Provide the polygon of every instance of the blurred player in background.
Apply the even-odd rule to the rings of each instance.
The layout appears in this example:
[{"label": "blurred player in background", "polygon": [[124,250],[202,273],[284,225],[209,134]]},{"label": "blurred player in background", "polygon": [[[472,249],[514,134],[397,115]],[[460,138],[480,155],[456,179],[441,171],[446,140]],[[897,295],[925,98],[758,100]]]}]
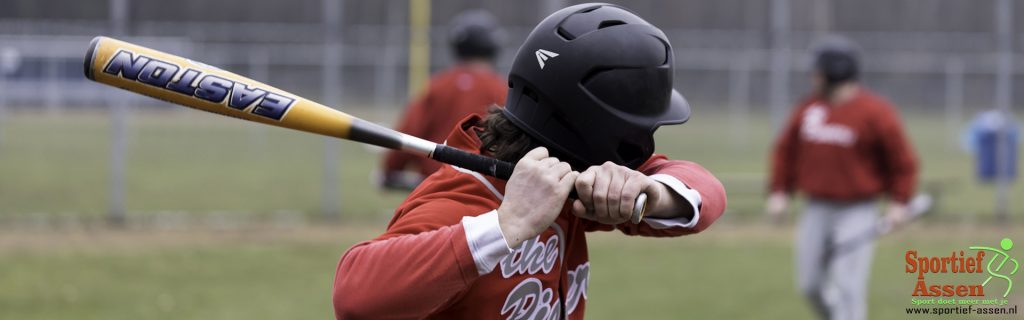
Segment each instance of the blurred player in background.
[{"label": "blurred player in background", "polygon": [[799,289],[809,300],[818,316],[824,319],[865,319],[867,310],[867,289],[873,250],[873,242],[841,255],[829,256],[833,245],[849,240],[874,227],[876,222],[877,198],[888,194],[887,219],[896,227],[908,219],[907,203],[916,188],[917,160],[905,134],[898,113],[890,103],[858,83],[858,49],[846,38],[833,37],[821,42],[814,50],[813,83],[812,94],[798,105],[778,139],[771,158],[770,195],[765,209],[778,222],[787,209],[790,196],[798,190],[807,196],[807,202],[798,224],[796,243],[796,276]]},{"label": "blurred player in background", "polygon": [[[655,237],[681,236],[703,231],[723,213],[726,203],[724,187],[712,174],[699,165],[654,154],[653,132],[661,125],[685,123],[691,110],[682,95],[672,88],[673,53],[663,32],[634,14],[611,4],[583,4],[556,11],[533,30],[516,56],[509,77],[507,108],[492,110],[485,119],[473,115],[454,127],[446,142],[451,146],[517,163],[511,178],[506,182],[447,165],[426,179],[398,208],[386,231],[378,238],[355,245],[340,259],[334,284],[334,308],[339,319],[583,319],[590,271],[586,233],[616,230],[626,234]],[[647,213],[639,224],[628,223],[636,199],[641,192],[649,194]],[[699,271],[664,268],[657,272],[699,274]],[[687,288],[650,288],[666,294]],[[578,199],[567,198],[573,187],[578,193]],[[656,266],[658,261],[636,262]]]},{"label": "blurred player in background", "polygon": [[[495,18],[488,12],[481,10],[471,10],[459,14],[451,23],[449,41],[456,61],[455,65],[433,76],[424,92],[409,104],[396,129],[405,133],[439,143],[443,142],[450,130],[462,119],[471,114],[485,115],[488,107],[504,103],[507,86],[505,81],[495,73],[494,65],[503,35]],[[424,178],[440,168],[440,163],[427,158],[392,150],[386,153],[383,159],[382,185],[387,188],[412,190]]]}]

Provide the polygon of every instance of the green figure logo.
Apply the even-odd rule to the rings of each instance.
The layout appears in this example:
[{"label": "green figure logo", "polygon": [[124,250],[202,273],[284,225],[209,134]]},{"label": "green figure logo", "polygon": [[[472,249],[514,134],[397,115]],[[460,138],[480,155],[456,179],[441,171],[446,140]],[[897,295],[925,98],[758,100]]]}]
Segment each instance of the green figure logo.
[{"label": "green figure logo", "polygon": [[[1006,252],[1012,249],[1014,243],[1008,238],[1004,238],[1000,243],[1002,250],[990,247],[974,246],[969,247],[969,249],[976,250],[982,250],[994,252],[995,254],[986,267],[987,272],[991,275],[981,284],[984,286],[991,280],[994,278],[999,278],[1007,280],[1007,288],[1003,296],[1005,299],[1011,291],[1013,282],[1010,276],[1015,275],[1019,267],[1019,264],[1016,259],[1010,257]],[[1012,262],[1014,266],[1011,272],[1009,272],[1009,276],[1003,275],[999,273],[1004,265],[1008,261]],[[993,265],[999,259],[998,267],[993,268]]]}]

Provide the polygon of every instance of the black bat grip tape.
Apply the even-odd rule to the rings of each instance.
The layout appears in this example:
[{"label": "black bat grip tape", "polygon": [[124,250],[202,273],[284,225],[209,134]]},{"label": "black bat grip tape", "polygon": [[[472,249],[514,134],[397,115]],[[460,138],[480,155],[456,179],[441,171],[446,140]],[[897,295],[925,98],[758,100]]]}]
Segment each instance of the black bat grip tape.
[{"label": "black bat grip tape", "polygon": [[[514,165],[508,162],[463,151],[459,149],[439,144],[435,149],[432,158],[441,162],[456,166],[473,171],[483,173],[496,178],[504,180],[508,180],[514,170]],[[576,190],[572,190],[569,197],[577,200],[578,196]]]},{"label": "black bat grip tape", "polygon": [[455,148],[444,145],[438,144],[435,148],[431,158],[441,162],[473,171],[481,173],[504,180],[508,180],[511,176],[514,169],[514,165],[508,162],[476,154],[471,153]]}]

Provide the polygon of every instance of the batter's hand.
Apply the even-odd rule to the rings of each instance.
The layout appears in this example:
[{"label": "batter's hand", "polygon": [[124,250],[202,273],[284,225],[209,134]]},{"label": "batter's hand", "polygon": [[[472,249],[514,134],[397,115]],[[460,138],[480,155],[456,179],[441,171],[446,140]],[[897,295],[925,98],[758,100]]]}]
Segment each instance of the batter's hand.
[{"label": "batter's hand", "polygon": [[499,218],[499,225],[508,245],[513,248],[517,247],[524,241],[538,235],[550,226],[560,213],[579,173],[572,170],[569,164],[548,156],[548,150],[540,146],[526,154],[516,165],[512,175],[506,184],[504,198],[497,211]]},{"label": "batter's hand", "polygon": [[575,188],[580,199],[573,201],[573,213],[578,217],[605,224],[614,225],[629,221],[633,211],[635,202],[640,193],[647,193],[649,204],[659,204],[667,190],[662,184],[635,170],[609,162],[606,162],[600,166],[592,166],[578,176],[575,182]]},{"label": "batter's hand", "polygon": [[782,192],[773,192],[769,197],[766,204],[766,213],[773,223],[781,223],[788,208],[788,202],[789,200],[788,195]]},{"label": "batter's hand", "polygon": [[890,202],[886,214],[884,218],[889,224],[892,229],[898,229],[905,225],[910,219],[910,214],[909,210],[905,204],[894,203]]}]

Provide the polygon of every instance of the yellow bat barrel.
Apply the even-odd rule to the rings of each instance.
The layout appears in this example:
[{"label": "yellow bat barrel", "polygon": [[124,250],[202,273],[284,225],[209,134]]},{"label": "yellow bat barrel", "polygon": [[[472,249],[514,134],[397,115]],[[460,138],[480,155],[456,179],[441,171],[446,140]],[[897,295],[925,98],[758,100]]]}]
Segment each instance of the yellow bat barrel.
[{"label": "yellow bat barrel", "polygon": [[347,114],[254,80],[192,60],[115,39],[100,36],[93,39],[85,59],[85,76],[92,80],[173,103],[219,114],[256,122],[345,139],[349,138],[354,118]]}]

